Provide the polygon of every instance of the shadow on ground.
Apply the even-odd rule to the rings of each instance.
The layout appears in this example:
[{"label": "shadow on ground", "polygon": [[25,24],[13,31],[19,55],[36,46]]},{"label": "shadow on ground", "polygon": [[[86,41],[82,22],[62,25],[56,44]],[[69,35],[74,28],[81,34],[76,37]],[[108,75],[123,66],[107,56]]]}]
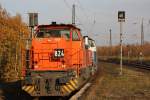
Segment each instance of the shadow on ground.
[{"label": "shadow on ground", "polygon": [[6,83],[0,82],[0,100],[32,100],[31,96],[25,92],[21,90],[21,81],[17,81],[15,82],[6,82],[8,83],[4,82]]}]

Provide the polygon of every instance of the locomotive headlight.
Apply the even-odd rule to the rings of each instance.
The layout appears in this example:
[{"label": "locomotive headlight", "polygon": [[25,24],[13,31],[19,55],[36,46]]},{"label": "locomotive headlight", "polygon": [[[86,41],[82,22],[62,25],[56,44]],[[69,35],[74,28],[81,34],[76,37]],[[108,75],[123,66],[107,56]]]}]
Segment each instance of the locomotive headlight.
[{"label": "locomotive headlight", "polygon": [[35,64],[34,68],[38,68],[40,66],[36,65]]},{"label": "locomotive headlight", "polygon": [[62,65],[62,68],[66,68],[66,65]]},{"label": "locomotive headlight", "polygon": [[34,61],[34,68],[38,68],[39,66],[38,67],[38,62],[36,61]]}]

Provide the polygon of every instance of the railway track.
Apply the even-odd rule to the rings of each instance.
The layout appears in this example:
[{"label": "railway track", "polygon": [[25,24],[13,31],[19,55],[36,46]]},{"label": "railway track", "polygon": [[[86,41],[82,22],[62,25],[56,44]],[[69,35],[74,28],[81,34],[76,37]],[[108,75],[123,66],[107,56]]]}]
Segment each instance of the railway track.
[{"label": "railway track", "polygon": [[[149,62],[145,62],[135,61],[137,62],[133,61],[135,62],[127,61],[123,61],[123,65],[127,65],[128,66],[137,68],[141,69],[148,70],[150,71],[150,63]],[[120,62],[115,60],[99,60],[99,61],[112,63],[119,64],[120,64]]]},{"label": "railway track", "polygon": [[90,88],[92,88],[92,86],[97,84],[97,80],[99,80],[101,78],[102,81],[101,75],[102,76],[101,70],[102,72],[102,70],[100,66],[100,63],[98,63],[98,67],[99,66],[95,75],[89,80],[88,81],[88,82],[81,87],[79,91],[75,92],[76,93],[72,95],[69,99],[70,100],[82,100],[83,99],[84,100],[84,96],[89,92],[90,92]]},{"label": "railway track", "polygon": [[82,95],[91,85],[91,83],[86,83],[78,92],[71,97],[70,98],[69,100],[79,100]]},{"label": "railway track", "polygon": [[125,63],[125,65],[132,66],[136,68],[148,70],[150,71],[150,64],[142,63],[136,62],[134,63]]}]

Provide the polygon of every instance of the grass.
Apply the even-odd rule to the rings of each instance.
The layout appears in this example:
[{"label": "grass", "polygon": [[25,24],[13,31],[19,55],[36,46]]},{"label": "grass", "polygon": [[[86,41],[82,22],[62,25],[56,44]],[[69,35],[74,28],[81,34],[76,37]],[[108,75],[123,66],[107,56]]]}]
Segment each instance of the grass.
[{"label": "grass", "polygon": [[[150,100],[150,73],[146,72],[141,72],[129,69],[126,67],[125,66],[123,70],[123,74],[121,77],[119,74],[119,66],[114,64],[110,64],[102,63],[101,68],[102,66],[102,73],[103,73],[101,77],[103,78],[101,82],[96,82],[95,85],[92,86],[90,91],[89,94],[87,93],[84,99],[87,100]],[[97,80],[98,80],[101,78],[99,77]]]}]

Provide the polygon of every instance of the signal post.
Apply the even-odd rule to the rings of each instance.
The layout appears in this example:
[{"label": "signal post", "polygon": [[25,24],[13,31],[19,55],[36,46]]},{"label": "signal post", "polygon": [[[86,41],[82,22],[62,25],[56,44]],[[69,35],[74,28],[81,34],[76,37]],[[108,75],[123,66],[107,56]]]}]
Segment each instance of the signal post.
[{"label": "signal post", "polygon": [[120,24],[120,75],[124,74],[123,73],[122,69],[123,71],[122,64],[122,50],[123,52],[122,47],[122,42],[123,38],[122,40],[123,30],[123,22],[125,22],[125,11],[118,11],[118,21]]}]

